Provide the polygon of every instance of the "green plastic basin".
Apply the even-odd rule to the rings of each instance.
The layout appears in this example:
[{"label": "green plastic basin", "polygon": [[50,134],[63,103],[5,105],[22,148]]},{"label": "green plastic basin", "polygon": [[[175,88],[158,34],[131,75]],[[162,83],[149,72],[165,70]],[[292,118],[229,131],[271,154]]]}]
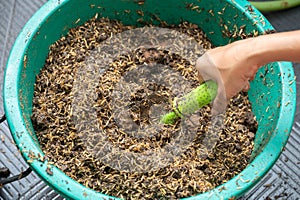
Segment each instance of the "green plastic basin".
[{"label": "green plastic basin", "polygon": [[[262,34],[273,29],[269,22],[245,0],[207,0],[203,1],[193,0],[148,0],[144,1],[128,0],[91,0],[87,1],[77,0],[50,0],[32,17],[23,29],[15,42],[7,64],[4,83],[4,103],[8,124],[14,139],[25,160],[30,160],[27,154],[43,155],[35,134],[30,118],[32,111],[32,102],[35,78],[44,64],[50,45],[62,36],[67,33],[69,29],[83,23],[97,13],[101,16],[120,20],[125,24],[142,26],[140,18],[147,22],[157,23],[157,16],[169,24],[178,24],[183,20],[198,24],[207,34],[215,46],[224,45],[236,39],[230,38],[240,27],[245,26],[245,32]],[[255,148],[252,155],[252,160],[246,169],[226,183],[212,190],[187,199],[227,199],[233,197],[239,197],[253,186],[270,170],[282,151],[288,139],[294,119],[296,99],[296,89],[292,64],[288,62],[275,62],[261,68],[252,82],[249,97],[253,106],[253,110],[259,125],[255,140]],[[72,199],[95,199],[108,198],[110,197],[87,188],[73,180],[56,167],[52,166],[53,175],[49,175],[46,171],[48,161],[42,162],[35,158],[32,162],[28,162],[31,168],[50,186],[63,196]],[[143,17],[137,14],[136,10],[141,10],[145,13]]]}]

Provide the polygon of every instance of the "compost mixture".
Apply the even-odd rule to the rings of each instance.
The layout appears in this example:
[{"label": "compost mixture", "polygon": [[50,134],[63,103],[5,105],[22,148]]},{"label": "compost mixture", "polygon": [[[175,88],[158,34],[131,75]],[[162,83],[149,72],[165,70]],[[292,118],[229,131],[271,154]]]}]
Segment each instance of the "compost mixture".
[{"label": "compost mixture", "polygon": [[[231,100],[224,115],[224,126],[221,130],[215,148],[206,154],[201,154],[201,142],[207,131],[207,125],[211,122],[210,106],[203,107],[198,113],[200,125],[197,129],[197,135],[190,146],[168,166],[146,172],[124,171],[116,169],[104,163],[85,146],[89,141],[97,149],[97,134],[92,130],[88,130],[93,139],[82,137],[75,119],[84,116],[74,116],[72,105],[75,96],[72,90],[75,75],[78,70],[86,65],[85,60],[98,45],[114,34],[135,28],[131,26],[124,26],[120,22],[103,18],[99,19],[95,17],[82,25],[70,30],[67,35],[61,38],[51,46],[45,65],[36,79],[33,103],[32,121],[41,147],[47,159],[73,179],[86,186],[102,193],[127,199],[176,199],[195,195],[209,190],[227,181],[244,169],[248,165],[253,146],[257,123],[251,111],[251,106],[246,93],[241,93]],[[152,149],[162,148],[172,141],[173,137],[180,129],[180,120],[173,125],[162,125],[157,133],[135,137],[125,131],[131,127],[120,127],[114,116],[113,107],[115,103],[112,98],[113,92],[117,84],[125,74],[141,66],[140,70],[146,70],[151,67],[151,63],[157,63],[170,68],[181,74],[184,79],[189,81],[189,87],[194,88],[199,84],[196,70],[190,62],[179,55],[160,49],[151,49],[139,48],[129,53],[116,57],[105,72],[99,76],[98,85],[95,89],[95,97],[92,102],[92,107],[96,111],[99,127],[113,145],[125,151],[138,153],[142,153]],[[126,98],[129,118],[139,127],[146,127],[151,123],[150,114],[152,105],[164,103],[164,109],[172,109],[169,101],[177,95],[175,91],[163,85],[152,82],[138,85]],[[212,45],[198,26],[187,22],[176,25],[161,25],[193,37],[205,49],[211,49]],[[185,85],[179,85],[180,90],[184,90]],[[123,120],[121,124],[127,124]],[[81,106],[80,101],[77,107]],[[49,175],[53,173],[49,170]]]}]

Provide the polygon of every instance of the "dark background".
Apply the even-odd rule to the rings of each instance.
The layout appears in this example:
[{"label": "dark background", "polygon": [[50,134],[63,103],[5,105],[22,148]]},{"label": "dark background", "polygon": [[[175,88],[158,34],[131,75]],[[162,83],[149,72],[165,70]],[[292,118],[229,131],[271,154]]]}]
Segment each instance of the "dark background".
[{"label": "dark background", "polygon": [[[297,108],[295,122],[287,145],[284,151],[270,172],[249,192],[240,199],[290,199],[288,200],[300,199],[300,114],[300,110],[299,103],[297,103]],[[41,7],[47,0],[0,0],[0,82],[3,83],[3,74],[8,56],[15,39],[24,25],[40,6]],[[46,200],[55,199],[63,199],[59,195],[46,185],[32,172],[28,177],[19,181],[4,186],[0,191],[0,200],[5,199],[41,199]],[[0,124],[0,167],[7,167],[11,170],[12,174],[16,174],[21,170],[25,170],[28,166],[23,160],[12,140],[9,130],[6,124]],[[265,15],[278,32],[284,31],[300,29],[300,7],[280,12],[269,13]],[[1,83],[0,96],[0,116],[3,112],[2,91],[2,85]],[[295,63],[294,68],[296,76],[300,75],[300,65]],[[297,99],[299,96],[299,89],[297,88]],[[297,80],[297,87],[300,86]]]}]

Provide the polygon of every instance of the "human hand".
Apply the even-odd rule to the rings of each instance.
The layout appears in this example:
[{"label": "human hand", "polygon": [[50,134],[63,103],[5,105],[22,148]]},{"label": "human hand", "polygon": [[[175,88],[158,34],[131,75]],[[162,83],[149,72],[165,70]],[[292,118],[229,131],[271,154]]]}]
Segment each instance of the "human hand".
[{"label": "human hand", "polygon": [[247,91],[249,88],[249,81],[253,79],[259,67],[258,63],[256,62],[256,58],[255,54],[251,53],[247,53],[251,39],[247,39],[249,40],[240,41],[224,46],[215,48],[208,51],[202,56],[197,60],[196,65],[199,75],[200,82],[208,80],[213,80],[217,82],[218,86],[218,93],[213,103],[213,114],[220,113],[224,111],[228,102],[231,98],[237,94],[242,90]]},{"label": "human hand", "polygon": [[202,81],[211,80],[209,79],[215,80],[218,84],[218,94],[214,101],[213,112],[218,113],[224,111],[228,100],[234,96],[242,90],[248,91],[249,87],[249,83],[254,77],[259,67],[260,67],[270,62],[283,61],[300,62],[300,30],[295,30],[297,31],[284,32],[258,36],[259,37],[245,39],[220,47],[208,51],[196,61],[196,66]]}]

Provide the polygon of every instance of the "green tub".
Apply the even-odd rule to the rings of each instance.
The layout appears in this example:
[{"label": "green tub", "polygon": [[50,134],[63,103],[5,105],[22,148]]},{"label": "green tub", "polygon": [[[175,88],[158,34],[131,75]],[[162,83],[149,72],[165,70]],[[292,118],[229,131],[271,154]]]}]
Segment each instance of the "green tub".
[{"label": "green tub", "polygon": [[[91,0],[87,1],[77,0],[50,0],[32,17],[23,29],[16,41],[11,52],[6,68],[4,84],[4,105],[8,123],[13,137],[25,160],[29,160],[28,154],[31,153],[43,155],[35,135],[30,118],[32,111],[32,102],[35,78],[44,64],[50,45],[62,36],[67,33],[69,29],[83,23],[97,13],[102,16],[120,20],[125,24],[143,25],[137,22],[143,21],[157,23],[157,16],[169,24],[178,24],[183,20],[198,24],[207,34],[215,46],[224,45],[233,40],[230,36],[238,28],[245,26],[245,33],[261,34],[274,30],[268,21],[245,0],[207,0],[203,1],[193,0],[182,1],[178,0]],[[296,100],[296,88],[292,64],[287,62],[276,62],[263,67],[258,72],[255,78],[251,83],[251,88],[249,92],[249,97],[259,125],[255,140],[255,147],[252,162],[242,172],[226,183],[210,191],[186,199],[223,199],[236,198],[242,195],[253,186],[270,170],[282,151],[288,139],[294,119]],[[32,169],[50,186],[63,196],[72,199],[104,199],[115,198],[94,191],[74,181],[57,168],[52,166],[53,176],[46,173],[47,163],[34,158],[33,162],[28,162]],[[146,14],[142,17],[137,14],[136,10],[141,10]]]}]

